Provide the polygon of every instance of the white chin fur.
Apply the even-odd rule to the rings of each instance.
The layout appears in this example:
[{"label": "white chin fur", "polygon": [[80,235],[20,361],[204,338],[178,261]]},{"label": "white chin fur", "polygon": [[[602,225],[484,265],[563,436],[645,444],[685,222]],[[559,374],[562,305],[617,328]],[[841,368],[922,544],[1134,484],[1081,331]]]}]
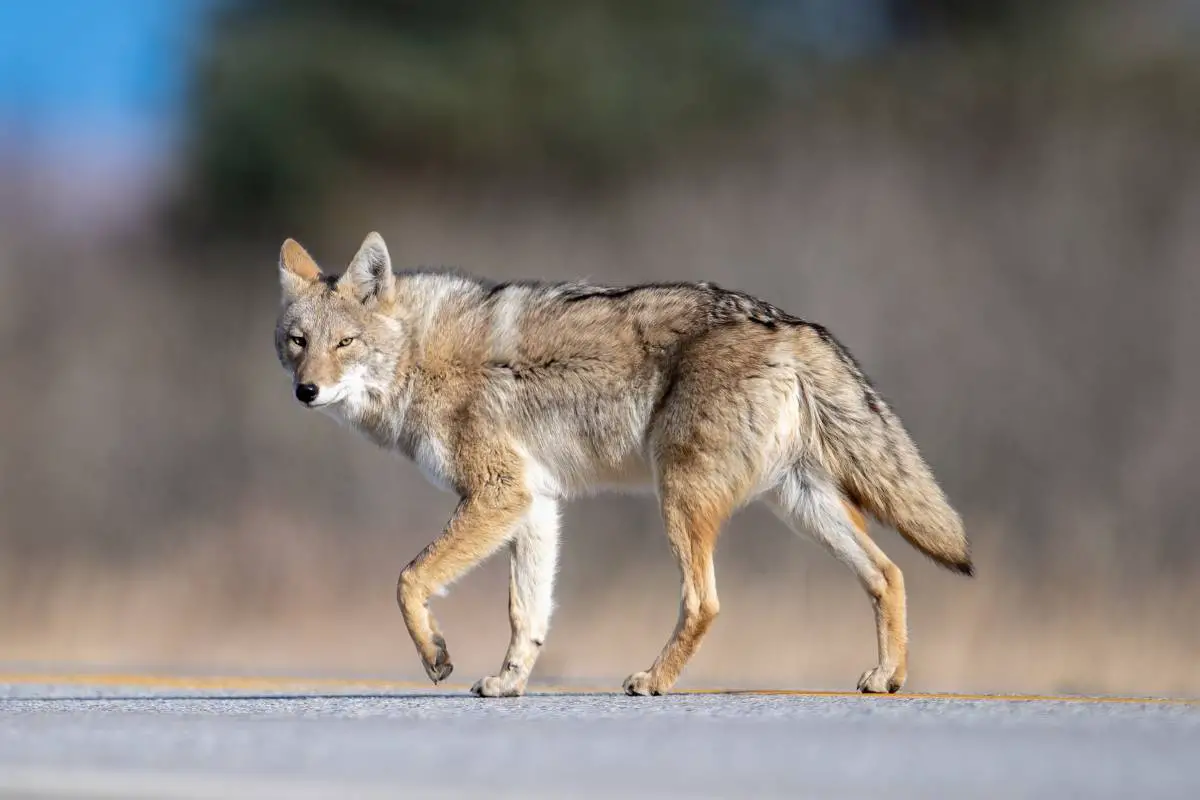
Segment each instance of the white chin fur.
[{"label": "white chin fur", "polygon": [[323,409],[327,409],[344,401],[348,393],[340,385],[332,387],[321,389],[318,394],[317,398],[307,405],[311,408],[319,410]]},{"label": "white chin fur", "polygon": [[343,412],[349,412],[361,405],[366,393],[366,382],[363,370],[356,368],[347,372],[338,383],[332,386],[320,388],[316,399],[309,405],[313,408],[329,410],[335,407],[344,406]]}]

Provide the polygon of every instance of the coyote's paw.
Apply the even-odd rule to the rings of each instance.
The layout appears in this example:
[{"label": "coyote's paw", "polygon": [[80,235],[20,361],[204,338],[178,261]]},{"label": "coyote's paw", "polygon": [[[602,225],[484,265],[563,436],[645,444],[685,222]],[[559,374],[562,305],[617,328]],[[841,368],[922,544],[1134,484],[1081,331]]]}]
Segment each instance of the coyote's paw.
[{"label": "coyote's paw", "polygon": [[896,676],[896,669],[886,669],[882,666],[878,666],[865,672],[859,680],[857,689],[862,693],[895,693],[901,688],[904,682],[904,678]]},{"label": "coyote's paw", "polygon": [[632,696],[638,696],[661,695],[667,687],[660,687],[649,672],[638,672],[628,677],[623,684],[623,688],[626,694]]},{"label": "coyote's paw", "polygon": [[524,686],[512,680],[507,680],[501,676],[486,676],[475,683],[470,690],[472,694],[481,697],[518,697],[524,693]]},{"label": "coyote's paw", "polygon": [[446,643],[443,637],[439,635],[434,637],[433,642],[435,650],[432,660],[422,656],[423,665],[428,676],[435,685],[444,680],[452,673],[453,667],[446,647]]}]

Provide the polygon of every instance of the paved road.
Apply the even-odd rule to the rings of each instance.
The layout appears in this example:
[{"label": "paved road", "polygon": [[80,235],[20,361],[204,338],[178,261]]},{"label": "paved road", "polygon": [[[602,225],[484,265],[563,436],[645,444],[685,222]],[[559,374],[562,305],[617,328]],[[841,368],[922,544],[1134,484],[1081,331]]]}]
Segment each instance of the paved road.
[{"label": "paved road", "polygon": [[23,680],[0,684],[0,798],[166,798],[580,797],[1063,798],[1200,798],[1200,704],[784,694],[687,694],[656,698],[629,698],[616,694],[549,692],[519,699],[481,700],[463,694],[390,685],[296,684],[107,678],[100,685],[84,678],[57,685]]}]

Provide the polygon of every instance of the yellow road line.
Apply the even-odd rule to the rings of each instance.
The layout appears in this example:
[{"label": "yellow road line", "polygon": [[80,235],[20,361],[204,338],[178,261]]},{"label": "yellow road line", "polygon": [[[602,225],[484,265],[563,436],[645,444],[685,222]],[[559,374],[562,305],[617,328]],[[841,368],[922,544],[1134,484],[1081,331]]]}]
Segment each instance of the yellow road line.
[{"label": "yellow road line", "polygon": [[[315,678],[276,676],[195,676],[130,673],[0,673],[0,684],[32,684],[94,686],[121,686],[165,689],[231,691],[278,691],[310,689],[371,689],[394,692],[437,689],[449,692],[467,692],[466,684],[442,684],[436,687],[426,682],[345,678]],[[910,699],[1010,702],[1031,702],[1046,701],[1075,703],[1200,705],[1200,698],[1184,698],[1023,694],[928,693],[901,693],[889,695],[863,695],[857,692],[790,689],[750,689],[687,688],[675,690],[671,694],[700,695],[771,696],[860,698],[865,700]],[[539,694],[605,694],[619,692],[617,687],[583,687],[556,685],[533,685],[529,692]]]},{"label": "yellow road line", "polygon": [[229,690],[277,690],[312,688],[369,688],[398,691],[430,687],[427,683],[373,679],[321,678],[309,678],[278,676],[183,676],[131,673],[0,673],[0,683],[20,684],[82,685],[190,689]]}]

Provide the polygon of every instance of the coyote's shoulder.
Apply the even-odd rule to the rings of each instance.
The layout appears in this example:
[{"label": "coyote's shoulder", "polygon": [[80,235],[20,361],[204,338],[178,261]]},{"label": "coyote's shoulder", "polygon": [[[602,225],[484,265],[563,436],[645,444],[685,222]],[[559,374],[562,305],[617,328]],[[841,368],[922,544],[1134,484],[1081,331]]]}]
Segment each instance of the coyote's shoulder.
[{"label": "coyote's shoulder", "polygon": [[[434,545],[406,571],[413,601],[438,588],[499,543],[548,534],[559,500],[608,488],[653,490],[661,501],[668,533],[696,572],[684,588],[714,602],[696,601],[698,620],[716,610],[707,549],[722,521],[738,507],[762,498],[799,529],[811,530],[856,572],[887,611],[880,624],[891,633],[879,670],[863,677],[863,687],[891,689],[903,681],[903,638],[895,628],[903,613],[899,572],[867,537],[863,511],[894,527],[921,551],[948,568],[969,573],[972,567],[961,523],[905,429],[849,351],[828,330],[751,295],[705,282],[606,286],[583,282],[491,282],[459,272],[436,270],[393,271],[382,239],[372,234],[342,277],[327,278],[297,243],[287,242],[280,257],[283,300],[276,335],[277,353],[294,378],[296,397],[353,425],[377,443],[409,455],[432,481],[464,499],[445,537],[458,542],[457,526],[469,526],[473,543],[459,556],[437,556],[449,544]],[[681,639],[654,670],[626,683],[635,694],[670,686],[689,644]],[[436,649],[401,592],[402,607],[432,677],[438,673]]]}]

